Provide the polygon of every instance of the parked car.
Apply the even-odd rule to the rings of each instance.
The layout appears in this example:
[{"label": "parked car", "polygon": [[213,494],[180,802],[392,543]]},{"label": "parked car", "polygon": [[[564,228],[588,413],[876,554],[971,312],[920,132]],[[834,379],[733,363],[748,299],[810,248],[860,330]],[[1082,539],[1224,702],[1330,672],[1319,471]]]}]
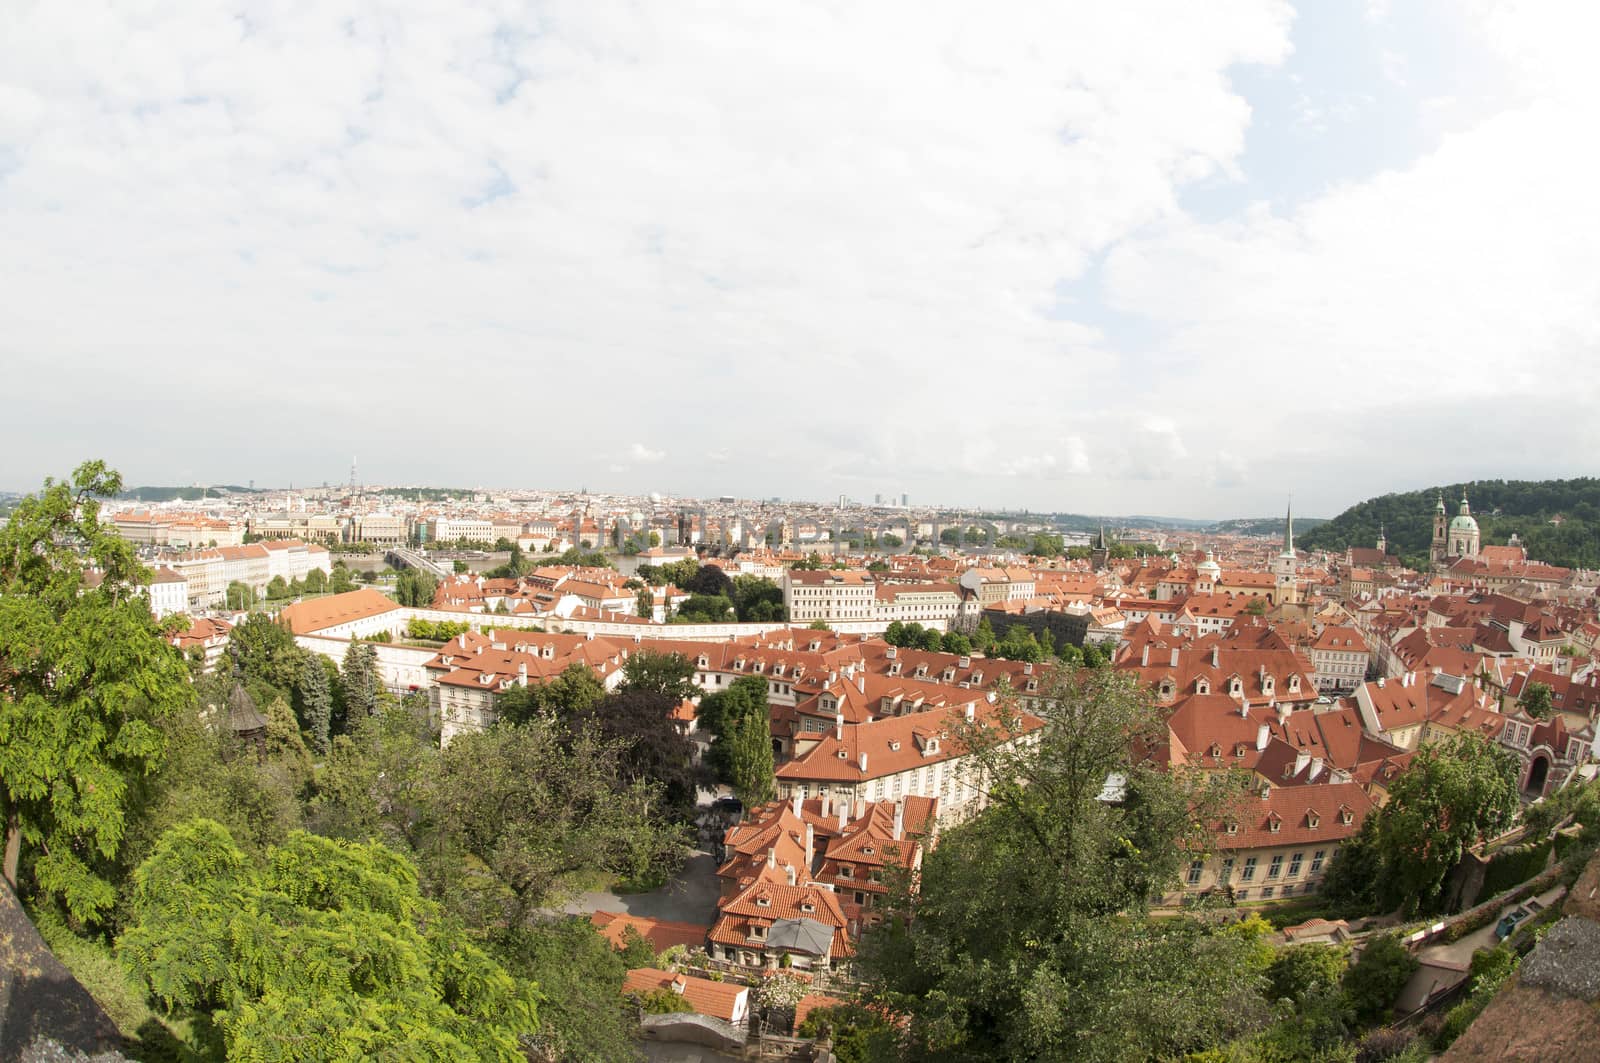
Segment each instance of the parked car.
[{"label": "parked car", "polygon": [[1497,941],[1503,941],[1513,933],[1518,925],[1541,909],[1542,905],[1535,901],[1521,906],[1503,916],[1497,925],[1495,934]]}]

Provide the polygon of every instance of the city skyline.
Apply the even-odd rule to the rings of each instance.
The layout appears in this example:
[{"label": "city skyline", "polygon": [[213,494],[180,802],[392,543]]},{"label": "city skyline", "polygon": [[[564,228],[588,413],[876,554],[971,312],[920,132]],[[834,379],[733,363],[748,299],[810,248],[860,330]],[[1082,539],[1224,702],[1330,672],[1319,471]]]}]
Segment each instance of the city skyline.
[{"label": "city skyline", "polygon": [[1600,247],[1589,128],[1600,103],[1580,8],[1547,14],[1523,5],[1289,5],[993,11],[976,20],[953,8],[630,11],[609,4],[439,7],[421,1],[297,12],[20,10],[0,40],[0,280],[9,296],[0,363],[33,388],[0,425],[0,483],[21,491],[98,455],[135,483],[341,481],[344,456],[357,449],[373,481],[587,486],[623,493],[866,498],[890,488],[931,504],[1222,518],[1274,514],[1292,489],[1306,513],[1327,516],[1371,495],[1469,479],[1581,476],[1600,430],[1554,405],[1592,402]]}]

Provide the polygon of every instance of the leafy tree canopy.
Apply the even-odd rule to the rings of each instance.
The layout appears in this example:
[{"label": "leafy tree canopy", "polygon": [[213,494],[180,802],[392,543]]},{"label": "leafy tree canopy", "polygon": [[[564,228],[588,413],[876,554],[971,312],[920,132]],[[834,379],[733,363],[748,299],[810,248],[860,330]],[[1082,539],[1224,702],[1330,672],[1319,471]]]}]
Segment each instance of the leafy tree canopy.
[{"label": "leafy tree canopy", "polygon": [[377,843],[355,845],[296,831],[258,862],[248,859],[221,824],[200,818],[169,830],[134,876],[134,924],[119,940],[119,951],[130,967],[164,1004],[210,1014],[224,1034],[229,1058],[296,1060],[396,1058],[522,1060],[518,1039],[538,1029],[534,986],[514,978],[419,895],[415,870],[405,858]]},{"label": "leafy tree canopy", "polygon": [[[192,703],[184,658],[164,638],[138,588],[149,581],[130,544],[100,524],[98,500],[121,490],[121,477],[100,462],[87,462],[66,482],[47,480],[39,494],[22,499],[0,532],[0,809],[5,819],[4,877],[15,887],[22,884],[26,849],[28,880],[41,892],[60,899],[77,919],[97,920],[114,902],[114,889],[106,874],[125,833],[129,784],[159,764],[165,744],[161,721]],[[86,578],[90,565],[98,570],[98,582]]]}]

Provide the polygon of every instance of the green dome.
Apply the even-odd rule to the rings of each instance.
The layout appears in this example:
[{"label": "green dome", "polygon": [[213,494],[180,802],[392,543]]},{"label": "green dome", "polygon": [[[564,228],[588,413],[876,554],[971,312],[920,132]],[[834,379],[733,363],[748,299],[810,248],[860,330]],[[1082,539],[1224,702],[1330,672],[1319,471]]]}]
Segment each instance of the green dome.
[{"label": "green dome", "polygon": [[1469,515],[1461,515],[1453,519],[1449,526],[1451,532],[1466,532],[1477,533],[1479,529],[1476,519]]}]

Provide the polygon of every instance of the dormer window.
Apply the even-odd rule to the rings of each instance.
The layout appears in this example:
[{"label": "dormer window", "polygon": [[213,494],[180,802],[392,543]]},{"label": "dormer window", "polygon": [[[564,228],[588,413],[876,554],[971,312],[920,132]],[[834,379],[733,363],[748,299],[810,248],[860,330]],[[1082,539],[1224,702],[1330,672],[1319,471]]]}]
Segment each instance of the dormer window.
[{"label": "dormer window", "polygon": [[709,666],[709,658],[703,654],[697,658],[697,667],[703,669]]},{"label": "dormer window", "polygon": [[1320,825],[1320,816],[1314,812],[1308,813],[1307,822],[1309,829],[1318,829]]},{"label": "dormer window", "polygon": [[816,909],[815,905],[809,902],[805,902],[800,905],[800,911],[807,913],[814,913]]},{"label": "dormer window", "polygon": [[1226,832],[1230,835],[1236,834],[1238,830],[1238,826],[1236,822],[1229,821],[1226,826]]},{"label": "dormer window", "polygon": [[1275,681],[1273,677],[1269,676],[1264,676],[1262,684],[1263,693],[1269,695],[1275,693]]},{"label": "dormer window", "polygon": [[1300,678],[1298,674],[1294,674],[1290,676],[1288,683],[1288,688],[1291,693],[1298,693],[1301,688]]},{"label": "dormer window", "polygon": [[1229,688],[1229,692],[1230,696],[1237,697],[1242,695],[1243,691],[1242,680],[1235,678],[1230,681]]},{"label": "dormer window", "polygon": [[1281,826],[1281,820],[1275,816],[1271,816],[1268,821],[1268,827],[1270,832],[1275,834],[1280,832]]},{"label": "dormer window", "polygon": [[874,848],[871,846],[865,846],[862,850],[863,855],[870,856],[874,854]]},{"label": "dormer window", "polygon": [[844,864],[839,866],[839,875],[843,878],[853,878],[853,865]]},{"label": "dormer window", "polygon": [[757,905],[761,907],[771,907],[771,901],[770,897],[762,896],[756,899]]},{"label": "dormer window", "polygon": [[1348,809],[1341,809],[1340,817],[1342,824],[1347,826],[1353,824],[1353,813]]},{"label": "dormer window", "polygon": [[891,751],[899,751],[901,743],[897,740],[891,740],[889,744]]},{"label": "dormer window", "polygon": [[[1174,682],[1169,679],[1163,679],[1160,684],[1159,689],[1160,697],[1164,699],[1171,698],[1175,691]],[[1037,684],[1036,680],[1030,680],[1029,685],[1029,690],[1036,689]]]},{"label": "dormer window", "polygon": [[1206,678],[1202,677],[1196,680],[1196,693],[1202,695],[1208,695],[1210,692],[1210,683]]}]

